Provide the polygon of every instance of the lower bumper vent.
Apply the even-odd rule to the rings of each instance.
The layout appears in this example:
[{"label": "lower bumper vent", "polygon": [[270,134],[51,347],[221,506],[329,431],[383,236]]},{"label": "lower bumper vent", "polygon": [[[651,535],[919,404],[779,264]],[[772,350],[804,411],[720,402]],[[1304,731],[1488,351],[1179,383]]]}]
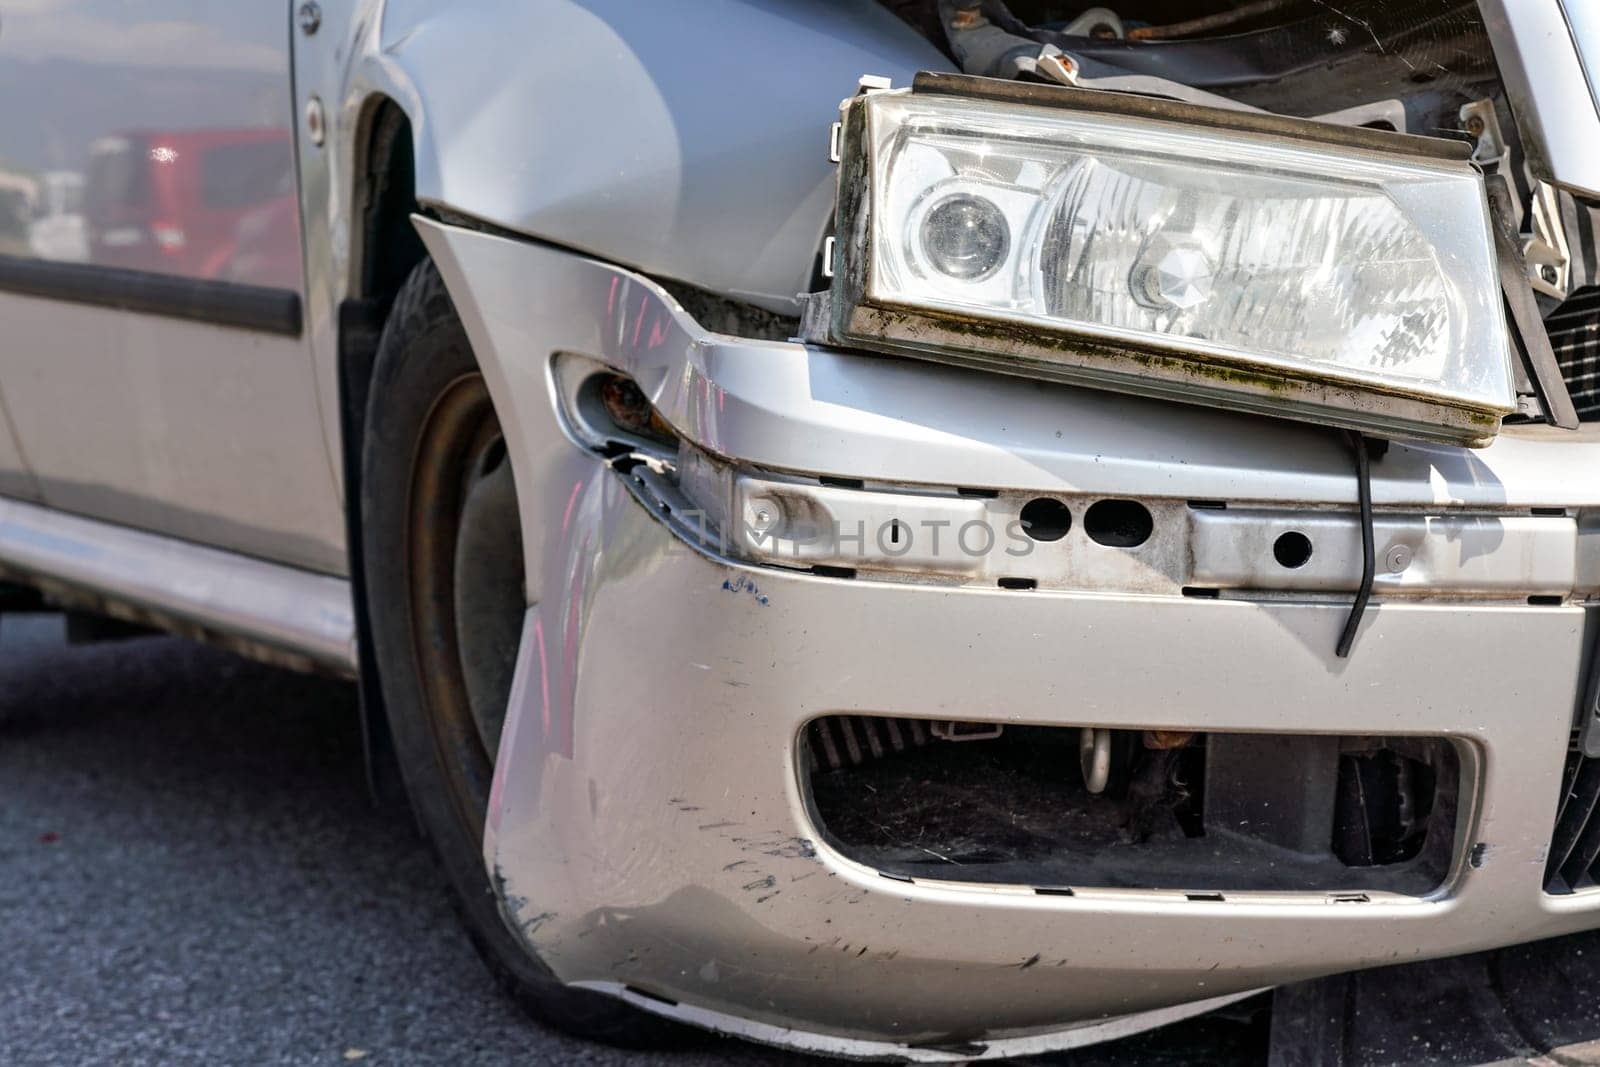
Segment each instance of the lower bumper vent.
[{"label": "lower bumper vent", "polygon": [[1552,894],[1566,894],[1600,884],[1600,759],[1585,758],[1578,750],[1568,754],[1563,781],[1563,791],[1547,860],[1545,891]]},{"label": "lower bumper vent", "polygon": [[801,774],[818,832],[835,850],[888,876],[1029,886],[1043,893],[1102,886],[1216,892],[1272,890],[1425,894],[1439,885],[1450,866],[1455,840],[1459,765],[1454,746],[1440,738],[1200,733],[1159,728],[1064,727],[858,716],[827,716],[807,725]]}]

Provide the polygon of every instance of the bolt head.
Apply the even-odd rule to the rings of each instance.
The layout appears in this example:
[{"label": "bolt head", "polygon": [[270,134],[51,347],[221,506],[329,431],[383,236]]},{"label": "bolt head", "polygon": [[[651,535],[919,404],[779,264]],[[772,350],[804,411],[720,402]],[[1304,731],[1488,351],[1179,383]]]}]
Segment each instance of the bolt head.
[{"label": "bolt head", "polygon": [[303,33],[308,36],[315,34],[320,27],[322,18],[321,6],[314,0],[307,0],[297,9],[297,18],[298,24]]},{"label": "bolt head", "polygon": [[1408,567],[1413,557],[1411,547],[1404,545],[1392,545],[1385,554],[1385,564],[1391,573],[1401,573]]},{"label": "bolt head", "polygon": [[750,531],[757,535],[764,535],[776,527],[782,515],[782,511],[776,502],[765,498],[755,498],[746,504],[746,521]]},{"label": "bolt head", "polygon": [[1557,284],[1559,277],[1559,271],[1553,264],[1545,264],[1540,267],[1540,273],[1543,280],[1547,283],[1553,285]]}]

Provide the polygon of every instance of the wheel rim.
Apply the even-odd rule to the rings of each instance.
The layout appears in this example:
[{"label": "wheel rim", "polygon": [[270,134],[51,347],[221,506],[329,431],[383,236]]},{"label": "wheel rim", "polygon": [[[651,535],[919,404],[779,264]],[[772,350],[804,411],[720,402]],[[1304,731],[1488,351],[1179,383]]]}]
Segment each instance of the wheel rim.
[{"label": "wheel rim", "polygon": [[412,462],[407,556],[411,595],[411,628],[426,717],[460,817],[481,833],[521,626],[524,603],[522,553],[515,492],[503,437],[481,375],[459,377],[444,390],[429,412]]}]

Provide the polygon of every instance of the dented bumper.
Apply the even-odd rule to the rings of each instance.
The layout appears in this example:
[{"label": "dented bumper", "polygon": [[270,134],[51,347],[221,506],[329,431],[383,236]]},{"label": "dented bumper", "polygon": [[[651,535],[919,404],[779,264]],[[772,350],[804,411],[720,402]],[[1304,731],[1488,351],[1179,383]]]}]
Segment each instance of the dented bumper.
[{"label": "dented bumper", "polygon": [[[1548,895],[1544,868],[1585,663],[1585,601],[1598,582],[1584,508],[1600,500],[1600,441],[1511,430],[1486,451],[1397,446],[1373,469],[1380,547],[1406,545],[1406,566],[1387,572],[1349,660],[1332,654],[1357,577],[1350,459],[1336,436],[1312,428],[784,342],[750,342],[701,331],[645,279],[567,253],[429,223],[421,228],[467,325],[506,430],[523,511],[530,605],[492,799],[484,860],[496,871],[508,920],[557,975],[708,1026],[825,1052],[966,1059],[1082,1044],[1262,987],[1349,968],[1473,950],[1600,925],[1600,894]],[[1188,886],[1039,893],[1025,886],[889,877],[838,852],[820,835],[803,786],[801,741],[808,721],[836,714],[1209,731],[1448,737],[1461,758],[1462,794],[1448,874],[1434,893],[1230,892],[1193,900]],[[997,559],[956,574],[940,560],[858,559],[855,578],[823,577],[724,538],[714,547],[686,535],[671,476],[626,478],[584,443],[563,403],[558,356],[588,359],[630,375],[730,491],[743,480],[845,509],[949,508],[1003,525],[1029,498],[1059,496],[1079,515],[1097,498],[1140,501],[1153,516],[1153,535],[1136,550],[1078,540],[1033,568],[1033,588],[1001,587]],[[1272,543],[1288,528],[1311,530],[1320,548],[1303,567],[1270,566]]]}]

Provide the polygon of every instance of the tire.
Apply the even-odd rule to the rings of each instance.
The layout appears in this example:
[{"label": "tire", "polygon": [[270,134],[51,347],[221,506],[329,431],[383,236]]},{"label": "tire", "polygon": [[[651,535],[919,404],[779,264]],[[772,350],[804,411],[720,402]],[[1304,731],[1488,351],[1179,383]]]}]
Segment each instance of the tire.
[{"label": "tire", "polygon": [[503,920],[482,856],[484,817],[499,723],[503,721],[524,606],[520,529],[505,448],[465,332],[434,264],[424,259],[403,284],[383,329],[376,358],[361,453],[361,523],[367,611],[387,715],[403,779],[416,819],[444,867],[461,917],[476,949],[506,990],[535,1018],[576,1036],[632,1047],[671,1045],[684,1028],[601,994],[566,987],[516,939]]}]

